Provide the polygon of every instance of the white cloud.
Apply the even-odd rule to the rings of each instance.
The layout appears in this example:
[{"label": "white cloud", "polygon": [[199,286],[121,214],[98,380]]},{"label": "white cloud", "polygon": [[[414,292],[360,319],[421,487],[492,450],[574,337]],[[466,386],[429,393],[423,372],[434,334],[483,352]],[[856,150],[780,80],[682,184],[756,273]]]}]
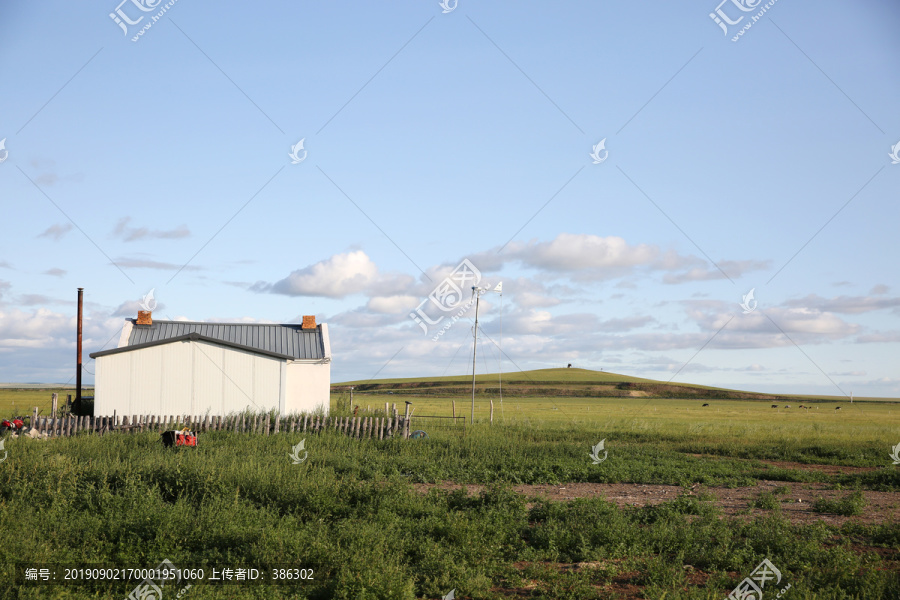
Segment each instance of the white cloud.
[{"label": "white cloud", "polygon": [[[877,310],[900,307],[900,297],[845,296],[840,296],[832,298],[824,298],[814,294],[810,294],[804,298],[789,300],[785,304],[792,307],[803,307],[817,310],[849,314],[857,314]],[[876,286],[871,293],[883,296],[889,289],[885,286]]]},{"label": "white cloud", "polygon": [[190,236],[190,232],[186,225],[182,225],[170,230],[151,230],[146,227],[128,227],[131,217],[124,217],[118,221],[113,231],[113,235],[120,238],[126,242],[137,241],[143,239],[178,239],[185,238]]},{"label": "white cloud", "polygon": [[[424,295],[432,288],[417,283],[413,277],[403,274],[381,273],[373,261],[361,249],[350,252],[337,254],[312,265],[294,271],[285,278],[274,283],[258,282],[250,287],[250,291],[275,293],[291,296],[316,296],[332,298],[341,298],[354,294],[364,294],[374,297],[391,297],[396,310],[401,298],[411,297],[415,300],[416,288],[421,288]],[[387,310],[388,302],[378,301],[372,306],[377,306],[379,311]],[[404,309],[413,308],[419,301],[414,301]]]},{"label": "white cloud", "polygon": [[36,237],[44,237],[51,238],[55,241],[58,241],[64,237],[67,233],[73,229],[73,225],[70,223],[66,223],[62,224],[54,224]]},{"label": "white cloud", "polygon": [[578,278],[591,279],[603,279],[618,276],[637,266],[649,264],[661,254],[657,246],[645,244],[630,245],[622,238],[614,236],[603,237],[587,234],[562,233],[550,242],[511,243],[503,253],[510,258],[518,260],[527,265],[547,271],[560,272],[579,272]]},{"label": "white cloud", "polygon": [[127,258],[121,257],[116,259],[111,265],[115,265],[123,269],[132,268],[140,268],[166,270],[170,270],[201,271],[202,267],[191,265],[185,265],[161,262],[147,259]]},{"label": "white cloud", "polygon": [[738,278],[751,271],[763,270],[771,267],[771,261],[745,260],[741,261],[729,260],[722,260],[717,263],[719,268],[714,265],[695,267],[679,273],[664,275],[663,282],[669,284],[676,284],[694,281],[702,281],[726,279],[726,275],[732,278]]},{"label": "white cloud", "polygon": [[376,296],[369,299],[366,306],[367,309],[375,313],[388,314],[404,314],[408,312],[418,304],[421,300],[414,296],[408,295],[396,295],[394,296]]},{"label": "white cloud", "polygon": [[336,255],[307,267],[294,271],[287,277],[271,285],[265,284],[258,284],[253,288],[257,291],[264,291],[293,296],[321,296],[333,298],[340,298],[365,291],[375,280],[378,274],[377,266],[362,250]]}]

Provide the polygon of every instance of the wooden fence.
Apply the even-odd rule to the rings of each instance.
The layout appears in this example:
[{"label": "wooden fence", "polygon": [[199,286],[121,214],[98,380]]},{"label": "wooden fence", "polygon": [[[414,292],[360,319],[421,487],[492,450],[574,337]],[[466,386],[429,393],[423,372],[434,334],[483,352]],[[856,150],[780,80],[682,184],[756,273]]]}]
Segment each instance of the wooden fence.
[{"label": "wooden fence", "polygon": [[37,416],[35,409],[31,422],[32,429],[49,436],[69,436],[81,433],[95,433],[100,435],[111,432],[131,433],[136,432],[159,432],[187,427],[196,433],[214,431],[229,431],[264,435],[299,432],[316,434],[328,430],[336,431],[358,439],[383,439],[399,436],[408,439],[410,431],[410,417],[396,415],[391,417],[359,416],[353,417],[326,417],[314,415],[299,415],[282,417],[278,414],[273,419],[271,415],[191,416],[170,415],[166,416],[144,415],[106,417],[72,416],[58,418]]}]

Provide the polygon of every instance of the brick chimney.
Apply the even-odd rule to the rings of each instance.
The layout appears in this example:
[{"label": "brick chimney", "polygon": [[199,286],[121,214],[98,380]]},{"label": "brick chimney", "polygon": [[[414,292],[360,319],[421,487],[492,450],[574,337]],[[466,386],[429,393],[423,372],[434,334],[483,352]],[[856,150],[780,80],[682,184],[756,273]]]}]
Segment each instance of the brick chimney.
[{"label": "brick chimney", "polygon": [[152,325],[152,311],[138,311],[138,314],[136,324],[139,325]]},{"label": "brick chimney", "polygon": [[317,325],[316,324],[315,315],[310,316],[304,315],[302,318],[302,322],[301,329],[305,330],[310,329],[315,329]]}]

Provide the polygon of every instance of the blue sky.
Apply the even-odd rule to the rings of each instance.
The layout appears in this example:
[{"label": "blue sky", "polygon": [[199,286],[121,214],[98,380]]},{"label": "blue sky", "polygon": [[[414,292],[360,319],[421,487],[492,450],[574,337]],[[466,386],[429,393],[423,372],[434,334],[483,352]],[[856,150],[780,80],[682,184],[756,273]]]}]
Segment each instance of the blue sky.
[{"label": "blue sky", "polygon": [[[4,4],[0,11],[0,135],[6,141],[0,165],[0,381],[67,382],[73,376],[76,287],[86,288],[86,352],[115,346],[124,317],[134,317],[143,296],[154,289],[157,319],[292,322],[309,313],[331,326],[334,380],[466,373],[471,367],[471,310],[434,342],[433,332],[452,320],[426,299],[465,258],[480,271],[479,286],[503,281],[503,296],[483,295],[480,316],[486,336],[478,371],[497,371],[502,314],[504,372],[568,364],[661,379],[765,391],[900,397],[900,270],[897,266],[900,168],[889,155],[900,140],[900,5],[894,2],[693,2],[447,3],[434,1],[379,3],[276,2],[238,5],[182,0],[172,3],[131,0],[82,4],[59,2]],[[440,323],[425,334],[409,315],[422,303]],[[718,9],[732,22],[726,34],[709,15]],[[133,22],[124,32],[109,15],[117,10]],[[288,155],[302,138],[297,162]]]}]

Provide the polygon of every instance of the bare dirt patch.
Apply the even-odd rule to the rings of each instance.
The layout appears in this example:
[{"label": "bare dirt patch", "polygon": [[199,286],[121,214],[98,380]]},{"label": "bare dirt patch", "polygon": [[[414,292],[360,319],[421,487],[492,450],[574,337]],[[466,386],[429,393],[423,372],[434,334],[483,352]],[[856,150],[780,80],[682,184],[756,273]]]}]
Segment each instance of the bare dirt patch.
[{"label": "bare dirt patch", "polygon": [[[818,464],[814,464],[786,461],[764,460],[758,460],[758,462],[768,465],[780,468],[797,470],[811,472],[817,472],[829,475],[854,474],[875,471],[880,467],[859,467],[836,465]],[[723,460],[721,456],[705,454],[692,454],[686,454],[693,457],[710,460]]]},{"label": "bare dirt patch", "polygon": [[[692,495],[708,494],[714,497],[713,504],[722,510],[724,515],[750,518],[760,515],[771,514],[771,510],[753,508],[752,503],[764,492],[780,492],[774,495],[780,500],[781,514],[793,524],[808,524],[818,522],[839,526],[849,521],[862,524],[874,524],[900,520],[900,493],[866,491],[862,492],[867,504],[862,515],[849,517],[815,512],[812,507],[814,501],[820,497],[828,499],[840,499],[850,492],[843,490],[828,489],[828,484],[766,481],[760,481],[754,486],[732,488],[695,485],[688,493]],[[603,498],[621,507],[630,506],[642,507],[676,499],[682,492],[681,486],[638,484],[571,483],[560,485],[515,485],[512,489],[528,498],[543,498],[562,501],[568,501],[579,498]],[[433,488],[449,490],[465,489],[469,495],[475,495],[486,487],[479,485],[462,485],[449,482],[437,484],[414,484],[415,490],[424,493]]]}]

